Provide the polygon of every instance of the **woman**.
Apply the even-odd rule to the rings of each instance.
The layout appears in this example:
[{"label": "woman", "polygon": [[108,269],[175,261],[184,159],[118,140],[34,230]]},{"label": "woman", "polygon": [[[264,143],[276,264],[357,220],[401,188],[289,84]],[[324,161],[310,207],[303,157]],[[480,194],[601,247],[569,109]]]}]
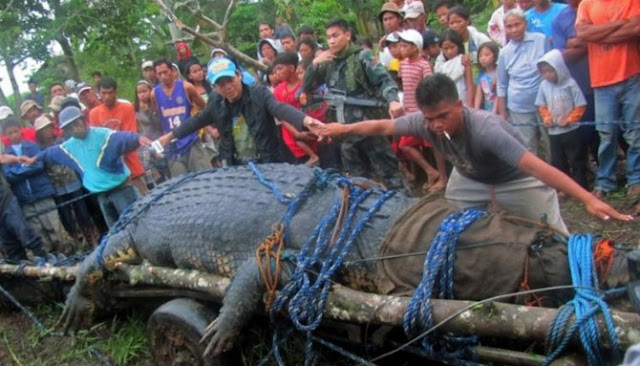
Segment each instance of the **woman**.
[{"label": "woman", "polygon": [[488,36],[480,32],[474,27],[471,24],[470,16],[468,10],[462,6],[455,6],[448,11],[448,22],[449,28],[457,32],[462,38],[465,51],[469,56],[473,65],[473,72],[474,78],[477,74],[478,70],[477,52],[480,45],[486,42],[490,42],[491,40]]},{"label": "woman", "polygon": [[[205,74],[203,66],[195,61],[186,65],[187,80],[192,83],[198,92],[207,103],[209,96],[213,89],[210,84],[205,78]],[[218,152],[218,147],[217,149],[219,135],[218,130],[211,126],[208,126],[200,130],[200,136],[203,143],[211,155],[211,163],[213,167],[217,167],[219,165],[217,160]],[[195,104],[192,108],[192,115],[196,114],[199,110]]]},{"label": "woman", "polygon": [[[138,131],[144,136],[151,140],[155,140],[162,136],[163,132],[161,121],[156,109],[150,105],[151,97],[151,92],[154,88],[147,80],[140,80],[136,86],[134,106],[136,113],[136,119],[138,123]],[[153,154],[150,148],[142,148],[138,150],[140,158],[146,171],[146,182],[148,186],[152,186],[169,177],[166,160]]]},{"label": "woman", "polygon": [[505,119],[509,119],[521,134],[526,144],[533,153],[544,159],[550,158],[548,137],[538,113],[535,101],[542,78],[537,67],[537,63],[544,54],[549,50],[550,46],[544,35],[540,33],[531,33],[526,31],[527,23],[523,11],[519,9],[511,9],[505,16],[505,26],[507,37],[509,41],[501,51],[498,60],[497,109],[499,115]]}]

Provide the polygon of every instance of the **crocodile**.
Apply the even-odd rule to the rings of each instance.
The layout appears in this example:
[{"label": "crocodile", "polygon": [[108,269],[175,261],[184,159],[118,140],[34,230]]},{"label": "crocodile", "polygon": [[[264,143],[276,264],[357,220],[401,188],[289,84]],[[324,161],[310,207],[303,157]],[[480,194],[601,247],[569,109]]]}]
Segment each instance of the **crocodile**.
[{"label": "crocodile", "polygon": [[[107,271],[113,270],[117,262],[136,264],[146,261],[153,265],[198,270],[232,278],[217,318],[208,329],[206,336],[209,342],[207,350],[216,355],[230,349],[243,327],[258,310],[265,289],[257,269],[254,249],[272,232],[273,225],[281,221],[289,205],[278,201],[274,192],[265,182],[271,182],[281,194],[280,199],[288,202],[313,186],[317,187],[301,204],[289,225],[290,236],[286,242],[287,250],[299,250],[312,233],[321,218],[343,194],[342,188],[329,179],[322,188],[318,183],[321,176],[326,180],[330,174],[299,165],[277,164],[265,164],[253,169],[247,166],[224,168],[198,173],[168,181],[136,201],[124,216],[132,218],[117,230],[109,234],[105,242],[85,258],[78,270],[75,283],[69,293],[60,323],[65,332],[76,330],[90,320],[98,302],[99,295]],[[377,257],[390,230],[408,209],[419,203],[419,199],[397,192],[385,201],[367,223],[350,250],[336,280],[354,289],[381,293],[374,280],[379,268],[375,261],[357,260]],[[358,215],[364,215],[385,192],[377,189],[358,205]],[[567,271],[561,276],[560,284],[571,283]],[[421,238],[428,244],[432,238]],[[421,271],[421,267],[407,270]]]}]

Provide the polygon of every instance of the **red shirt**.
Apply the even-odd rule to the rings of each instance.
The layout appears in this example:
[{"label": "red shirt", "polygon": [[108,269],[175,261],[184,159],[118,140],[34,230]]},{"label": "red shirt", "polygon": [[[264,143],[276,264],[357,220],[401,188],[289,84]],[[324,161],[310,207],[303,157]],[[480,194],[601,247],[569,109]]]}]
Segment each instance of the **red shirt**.
[{"label": "red shirt", "polygon": [[[21,128],[21,134],[22,140],[25,140],[33,142],[37,144],[36,133],[35,128],[31,127],[25,127]],[[7,147],[11,146],[11,143],[8,137],[4,134],[3,133],[0,137],[5,147]]]},{"label": "red shirt", "polygon": [[[301,104],[297,97],[297,93],[301,87],[300,83],[289,91],[287,82],[282,82],[276,86],[273,91],[275,99],[279,101],[290,105],[297,109],[301,109]],[[308,155],[297,145],[294,135],[282,125],[282,137],[284,142],[296,158],[302,158]],[[314,152],[317,152],[317,143],[313,141],[305,141]]]},{"label": "red shirt", "polygon": [[[105,104],[101,104],[90,110],[89,117],[90,125],[94,127],[104,127],[119,131],[124,131],[137,133],[137,127],[134,106],[128,102],[122,102],[118,100],[112,108],[107,108]],[[125,163],[130,170],[132,180],[144,174],[144,169],[137,152],[135,150],[126,154],[124,158]]]}]

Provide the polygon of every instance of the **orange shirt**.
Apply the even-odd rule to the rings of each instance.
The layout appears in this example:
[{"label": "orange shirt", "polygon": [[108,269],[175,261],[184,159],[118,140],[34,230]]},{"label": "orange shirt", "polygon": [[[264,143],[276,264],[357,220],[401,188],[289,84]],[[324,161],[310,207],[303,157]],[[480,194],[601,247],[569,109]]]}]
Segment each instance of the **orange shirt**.
[{"label": "orange shirt", "polygon": [[[97,106],[91,109],[89,117],[90,125],[96,127],[104,127],[119,131],[124,131],[137,133],[137,127],[134,107],[131,103],[125,102],[117,101],[113,108],[108,108],[103,104]],[[144,169],[137,152],[134,150],[125,155],[124,160],[131,173],[131,178],[134,179],[144,174]]]},{"label": "orange shirt", "polygon": [[[588,52],[591,83],[592,87],[602,87],[612,85],[623,81],[635,75],[640,74],[640,40],[636,39],[614,44],[588,42]],[[583,0],[578,7],[576,25],[584,21],[596,25],[601,25],[613,21],[622,19],[627,20],[635,16],[640,16],[640,0]]]}]

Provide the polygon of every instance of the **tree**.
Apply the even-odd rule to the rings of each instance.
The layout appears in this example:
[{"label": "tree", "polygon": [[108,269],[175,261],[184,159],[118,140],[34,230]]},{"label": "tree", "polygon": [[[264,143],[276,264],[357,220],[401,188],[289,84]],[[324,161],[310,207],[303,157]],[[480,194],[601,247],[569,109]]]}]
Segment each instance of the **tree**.
[{"label": "tree", "polygon": [[[19,86],[16,80],[14,72],[15,67],[33,54],[38,52],[42,52],[43,45],[38,34],[30,30],[40,25],[38,19],[33,17],[33,14],[16,10],[17,3],[14,1],[9,1],[0,8],[0,28],[2,31],[0,34],[0,59],[4,64],[12,86],[13,93],[15,97],[16,107],[20,106],[22,99],[19,90]],[[19,8],[25,7],[26,8],[35,9],[41,6],[37,1],[31,0],[24,0],[19,6]]]}]

